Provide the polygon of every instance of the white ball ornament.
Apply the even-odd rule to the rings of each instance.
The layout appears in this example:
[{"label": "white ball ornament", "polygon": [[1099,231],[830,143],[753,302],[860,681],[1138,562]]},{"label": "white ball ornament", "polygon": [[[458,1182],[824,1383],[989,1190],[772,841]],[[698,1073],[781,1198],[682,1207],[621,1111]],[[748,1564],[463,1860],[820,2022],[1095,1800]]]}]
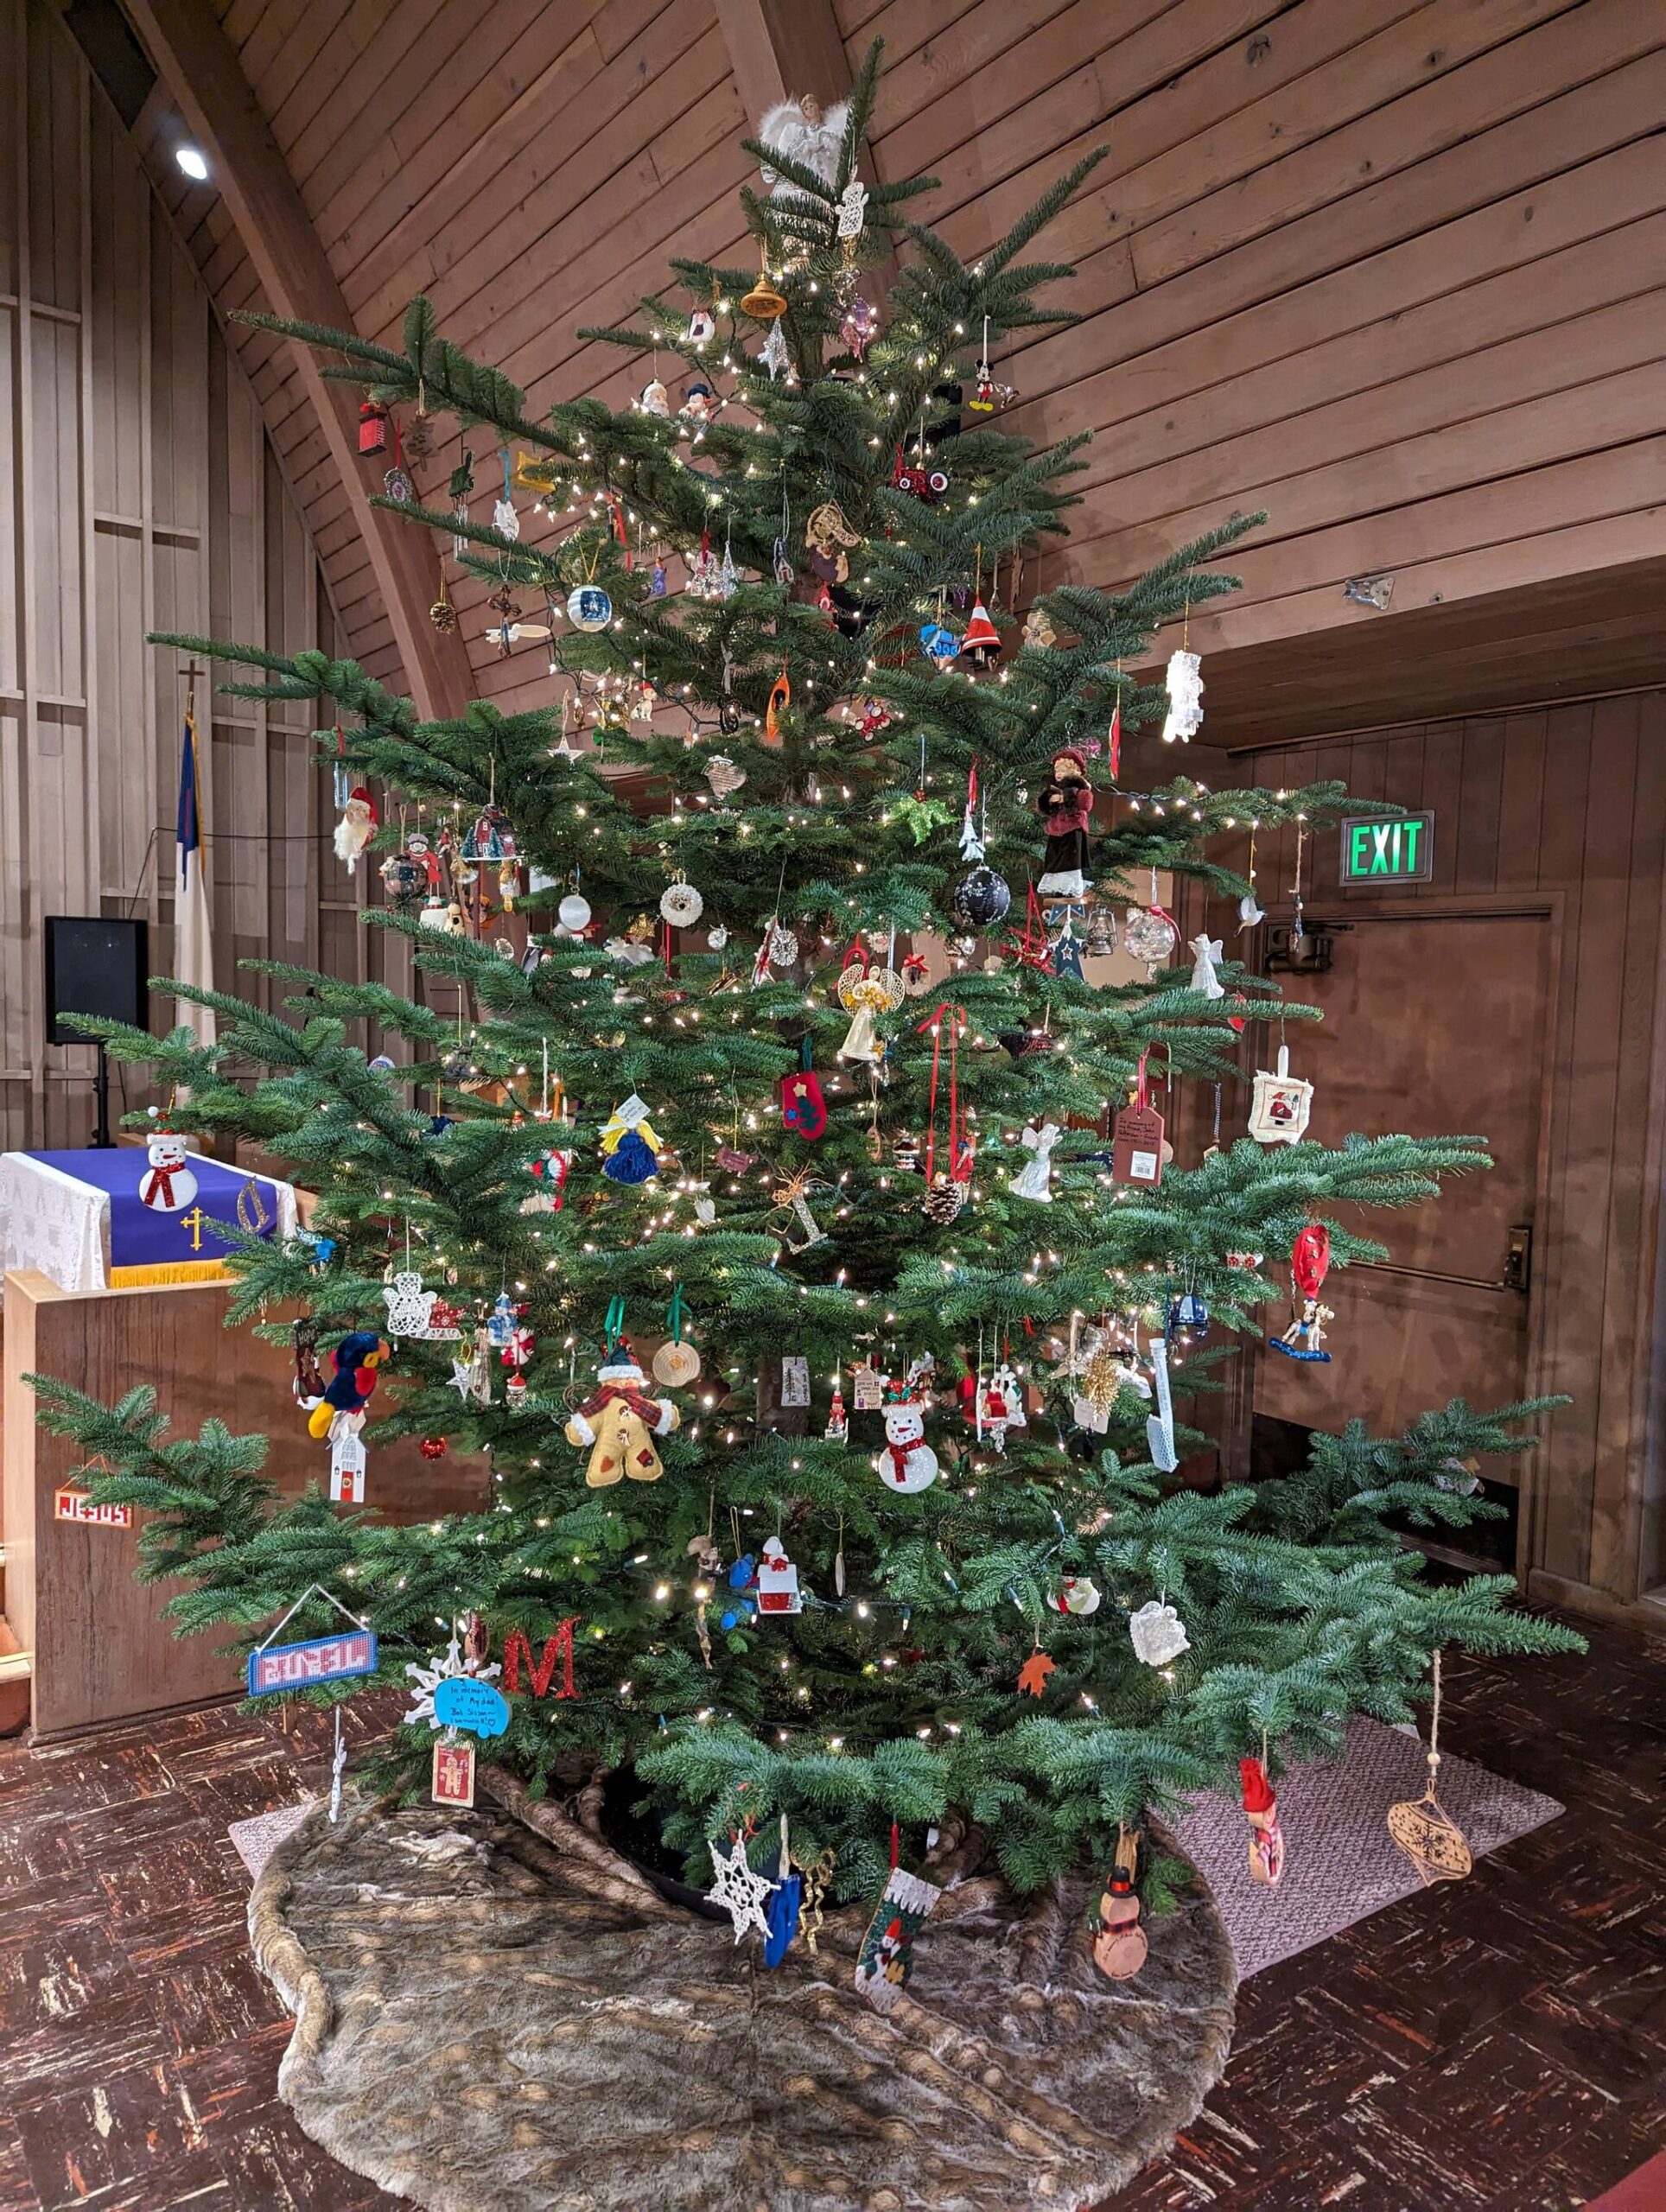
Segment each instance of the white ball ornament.
[{"label": "white ball ornament", "polygon": [[588,582],[574,587],[565,604],[568,617],[576,629],[585,632],[599,632],[607,626],[613,618],[613,606],[609,594],[598,585]]},{"label": "white ball ornament", "polygon": [[687,927],[697,921],[703,910],[703,897],[696,887],[685,881],[678,880],[670,885],[661,895],[658,904],[661,917],[674,926]]},{"label": "white ball ornament", "polygon": [[588,900],[576,892],[570,892],[563,898],[557,908],[557,916],[562,927],[575,934],[582,931],[588,925],[592,918],[592,910]]}]

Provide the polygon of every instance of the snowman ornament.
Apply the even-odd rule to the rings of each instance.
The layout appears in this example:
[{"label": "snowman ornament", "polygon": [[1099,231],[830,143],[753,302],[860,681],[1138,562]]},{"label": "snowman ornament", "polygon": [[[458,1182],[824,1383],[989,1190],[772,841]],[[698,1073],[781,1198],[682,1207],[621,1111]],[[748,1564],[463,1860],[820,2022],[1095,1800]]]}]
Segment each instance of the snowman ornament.
[{"label": "snowman ornament", "polygon": [[159,1127],[153,1131],[147,1147],[148,1169],[139,1185],[139,1198],[146,1207],[166,1212],[178,1212],[192,1205],[199,1187],[194,1175],[186,1165],[188,1141],[184,1136]]},{"label": "snowman ornament", "polygon": [[936,1480],[939,1469],[936,1453],[925,1441],[925,1408],[910,1382],[893,1377],[885,1386],[883,1409],[886,1444],[878,1464],[880,1475],[887,1487],[901,1495],[923,1491]]}]

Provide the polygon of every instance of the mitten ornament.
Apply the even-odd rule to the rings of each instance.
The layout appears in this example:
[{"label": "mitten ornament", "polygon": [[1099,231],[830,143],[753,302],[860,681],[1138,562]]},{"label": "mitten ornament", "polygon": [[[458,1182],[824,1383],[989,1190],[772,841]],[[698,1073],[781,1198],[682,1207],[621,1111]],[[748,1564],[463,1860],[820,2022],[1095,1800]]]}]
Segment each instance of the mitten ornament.
[{"label": "mitten ornament", "polygon": [[1277,1885],[1284,1869],[1284,1844],[1278,1821],[1276,1796],[1261,1758],[1245,1757],[1240,1762],[1243,1802],[1249,1826],[1249,1870],[1253,1879],[1267,1886]]},{"label": "mitten ornament", "polygon": [[819,1080],[811,1065],[811,1044],[807,1036],[801,1044],[801,1066],[780,1079],[779,1087],[784,1129],[812,1142],[824,1133],[827,1124],[827,1109]]}]

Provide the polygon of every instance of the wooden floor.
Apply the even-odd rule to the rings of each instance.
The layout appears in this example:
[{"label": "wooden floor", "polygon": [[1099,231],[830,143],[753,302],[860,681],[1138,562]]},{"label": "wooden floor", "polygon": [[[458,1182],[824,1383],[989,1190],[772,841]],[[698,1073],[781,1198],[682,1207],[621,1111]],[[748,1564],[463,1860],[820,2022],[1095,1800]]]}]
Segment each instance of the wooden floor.
[{"label": "wooden floor", "polygon": [[[1116,2212],[1297,2212],[1340,2203],[1352,2212],[1564,2212],[1610,2186],[1666,2142],[1666,1646],[1596,1630],[1589,1662],[1453,1665],[1449,1746],[1565,1801],[1567,1816],[1483,1860],[1472,1881],[1407,1901],[1245,1985],[1228,2076],[1173,2155],[1115,2201]],[[249,1962],[243,1923],[248,1880],[226,1838],[227,1823],[314,1789],[327,1776],[323,1732],[298,1721],[293,1736],[225,1707],[64,1747],[0,1745],[0,2212],[96,2206],[99,2212],[353,2212],[396,2202],[338,2167],[300,2133],[275,2095],[288,2022]]]}]

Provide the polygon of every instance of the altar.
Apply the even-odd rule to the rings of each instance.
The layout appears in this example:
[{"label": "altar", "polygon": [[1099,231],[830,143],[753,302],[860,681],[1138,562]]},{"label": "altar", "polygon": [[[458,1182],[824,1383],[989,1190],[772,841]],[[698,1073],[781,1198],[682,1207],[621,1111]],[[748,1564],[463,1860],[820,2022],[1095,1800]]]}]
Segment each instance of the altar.
[{"label": "altar", "polygon": [[283,1239],[295,1234],[299,1219],[295,1186],[186,1151],[181,1141],[178,1166],[163,1173],[157,1197],[178,1203],[147,1204],[141,1192],[156,1173],[144,1147],[0,1153],[0,1269],[38,1271],[70,1294],[226,1280],[226,1255],[236,1240],[221,1234],[218,1224],[248,1235]]}]

